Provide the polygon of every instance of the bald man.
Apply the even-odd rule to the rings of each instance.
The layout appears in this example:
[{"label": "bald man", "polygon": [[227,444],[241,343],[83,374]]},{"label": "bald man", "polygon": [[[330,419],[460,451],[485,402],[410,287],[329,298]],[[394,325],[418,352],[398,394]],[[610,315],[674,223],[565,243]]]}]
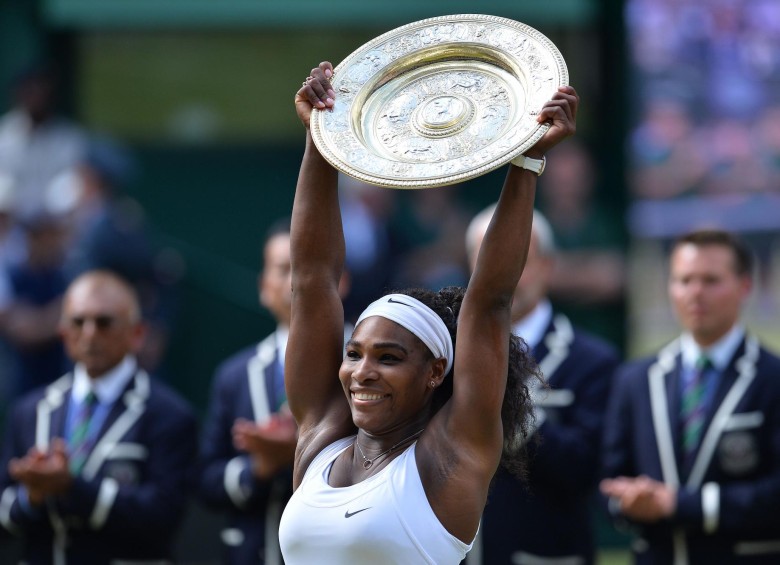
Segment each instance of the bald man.
[{"label": "bald man", "polygon": [[109,271],[91,271],[76,278],[66,290],[59,330],[68,354],[74,363],[74,369],[51,384],[22,397],[11,409],[0,461],[0,525],[4,531],[23,537],[26,564],[106,564],[114,562],[172,562],[171,543],[184,507],[188,473],[195,463],[197,444],[195,416],[184,400],[139,368],[135,356],[145,335],[137,296],[130,284]]}]

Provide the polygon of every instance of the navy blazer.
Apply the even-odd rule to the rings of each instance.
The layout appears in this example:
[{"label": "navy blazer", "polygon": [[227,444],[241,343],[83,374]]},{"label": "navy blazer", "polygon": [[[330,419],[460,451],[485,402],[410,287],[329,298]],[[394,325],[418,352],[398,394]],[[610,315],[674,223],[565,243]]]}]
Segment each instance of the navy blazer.
[{"label": "navy blazer", "polygon": [[197,447],[197,421],[189,405],[173,391],[140,369],[127,385],[124,393],[111,409],[82,471],[67,494],[49,500],[44,507],[36,509],[24,508],[19,499],[19,487],[7,472],[9,460],[26,454],[32,446],[46,450],[52,438],[63,437],[73,378],[68,374],[46,387],[31,392],[15,403],[9,415],[0,464],[0,523],[6,532],[24,536],[24,559],[31,565],[46,564],[107,564],[115,560],[129,562],[146,561],[165,562],[172,558],[171,546],[184,509],[189,475],[194,465]]},{"label": "navy blazer", "polygon": [[595,546],[591,523],[591,502],[599,468],[598,451],[602,430],[602,422],[611,380],[620,358],[614,348],[598,338],[574,329],[566,317],[559,314],[554,317],[533,353],[551,389],[533,390],[536,418],[536,429],[529,444],[529,482],[521,481],[501,469],[495,478],[482,519],[480,540],[467,558],[467,563],[491,565],[562,563],[593,563]]},{"label": "navy blazer", "polygon": [[748,336],[742,342],[720,379],[705,425],[701,443],[690,473],[682,474],[680,467],[679,384],[681,365],[679,340],[675,340],[654,357],[626,364],[617,373],[605,427],[604,448],[604,477],[645,475],[678,488],[678,510],[673,518],[651,525],[626,524],[635,529],[637,537],[633,547],[638,563],[679,564],[780,563],[780,359],[761,347],[757,339]]},{"label": "navy blazer", "polygon": [[249,457],[246,453],[237,451],[233,446],[231,430],[237,417],[259,422],[267,420],[278,408],[276,380],[281,377],[275,333],[267,337],[258,345],[242,350],[222,363],[218,368],[213,381],[210,405],[201,442],[199,492],[201,500],[209,507],[225,512],[229,526],[221,534],[224,551],[224,562],[232,564],[278,564],[282,562],[278,539],[278,526],[284,506],[292,493],[292,480],[291,469],[281,472],[270,481],[261,481],[252,475]]}]

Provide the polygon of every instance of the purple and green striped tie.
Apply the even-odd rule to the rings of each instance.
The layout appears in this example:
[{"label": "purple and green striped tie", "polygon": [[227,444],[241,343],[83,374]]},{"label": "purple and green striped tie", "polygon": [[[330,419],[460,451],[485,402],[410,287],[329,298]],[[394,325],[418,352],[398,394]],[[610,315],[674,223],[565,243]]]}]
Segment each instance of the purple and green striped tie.
[{"label": "purple and green striped tie", "polygon": [[683,454],[686,463],[685,467],[689,467],[698,447],[705,418],[705,406],[703,402],[706,390],[705,374],[712,366],[711,362],[706,356],[701,356],[697,359],[691,378],[685,382],[682,393],[681,405]]},{"label": "purple and green striped tie", "polygon": [[70,447],[69,464],[72,475],[78,475],[81,471],[92,449],[93,437],[90,433],[90,423],[95,409],[98,403],[97,398],[94,392],[90,391],[79,405],[73,427],[69,443]]}]

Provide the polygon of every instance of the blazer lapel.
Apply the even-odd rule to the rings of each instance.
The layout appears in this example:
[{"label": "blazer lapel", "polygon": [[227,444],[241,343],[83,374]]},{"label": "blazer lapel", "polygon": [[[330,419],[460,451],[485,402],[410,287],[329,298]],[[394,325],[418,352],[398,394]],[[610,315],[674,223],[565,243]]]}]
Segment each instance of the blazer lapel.
[{"label": "blazer lapel", "polygon": [[674,430],[677,426],[678,416],[670,410],[676,403],[672,400],[676,395],[672,385],[680,349],[679,340],[675,340],[660,351],[657,360],[648,368],[648,381],[652,418],[661,469],[664,482],[674,487],[679,486],[680,482],[674,439],[675,435]]},{"label": "blazer lapel", "polygon": [[681,442],[682,432],[681,407],[682,403],[682,356],[679,350],[675,356],[673,368],[665,375],[665,380],[667,403],[669,414],[670,429],[675,457],[678,467],[678,471],[682,471],[681,465],[683,458],[682,440]]},{"label": "blazer lapel", "polygon": [[542,373],[547,381],[551,382],[556,371],[569,355],[571,344],[574,338],[574,333],[571,324],[566,316],[559,314],[552,319],[544,336],[533,352]]},{"label": "blazer lapel", "polygon": [[260,423],[266,422],[270,418],[271,412],[266,375],[266,368],[273,364],[276,357],[276,334],[274,333],[264,339],[258,346],[256,355],[247,364],[248,382],[253,413],[255,422]]},{"label": "blazer lapel", "polygon": [[712,417],[706,429],[692,469],[686,484],[692,487],[697,487],[701,485],[707,470],[710,465],[721,436],[729,419],[755,378],[756,366],[760,352],[758,340],[752,336],[748,336],[738,350],[724,375],[716,393]]},{"label": "blazer lapel", "polygon": [[48,450],[50,442],[53,437],[60,437],[64,438],[67,409],[71,394],[73,381],[72,374],[69,373],[60,378],[45,389],[43,396],[37,404],[35,438],[35,446],[42,451]]},{"label": "blazer lapel", "polygon": [[98,440],[88,458],[82,471],[82,476],[87,480],[93,479],[97,474],[105,460],[115,446],[141,417],[145,411],[151,385],[149,376],[144,370],[138,370],[126,388],[124,393],[117,401],[111,409],[101,429]]},{"label": "blazer lapel", "polygon": [[704,429],[707,430],[712,423],[715,413],[726,397],[728,393],[734,385],[739,377],[739,373],[736,367],[737,360],[744,357],[745,351],[745,341],[737,348],[732,359],[719,377],[718,382],[713,395],[711,404],[707,413]]},{"label": "blazer lapel", "polygon": [[[573,329],[568,319],[562,315],[557,315],[551,320],[543,337],[533,350],[533,354],[545,380],[552,385],[550,389],[543,389],[537,380],[532,379],[529,383],[529,390],[534,406],[534,418],[529,428],[527,437],[531,438],[546,420],[547,416],[546,408],[568,406],[574,401],[571,391],[565,390],[555,390],[554,384],[556,371],[569,355],[571,344],[574,338]],[[519,449],[525,442],[521,440],[517,440],[509,449],[514,450]]]}]

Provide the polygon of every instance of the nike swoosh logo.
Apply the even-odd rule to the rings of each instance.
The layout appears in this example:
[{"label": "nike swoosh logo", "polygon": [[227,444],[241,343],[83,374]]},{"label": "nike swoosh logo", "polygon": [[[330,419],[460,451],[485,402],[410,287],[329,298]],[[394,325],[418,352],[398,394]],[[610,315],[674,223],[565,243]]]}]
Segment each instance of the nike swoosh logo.
[{"label": "nike swoosh logo", "polygon": [[367,507],[351,513],[348,510],[346,511],[344,516],[345,518],[349,518],[357,514],[366,510],[370,509],[372,507]]},{"label": "nike swoosh logo", "polygon": [[406,306],[414,308],[412,305],[406,303],[401,301],[395,300],[391,297],[392,298],[388,298],[388,302],[391,303],[401,304]]}]

